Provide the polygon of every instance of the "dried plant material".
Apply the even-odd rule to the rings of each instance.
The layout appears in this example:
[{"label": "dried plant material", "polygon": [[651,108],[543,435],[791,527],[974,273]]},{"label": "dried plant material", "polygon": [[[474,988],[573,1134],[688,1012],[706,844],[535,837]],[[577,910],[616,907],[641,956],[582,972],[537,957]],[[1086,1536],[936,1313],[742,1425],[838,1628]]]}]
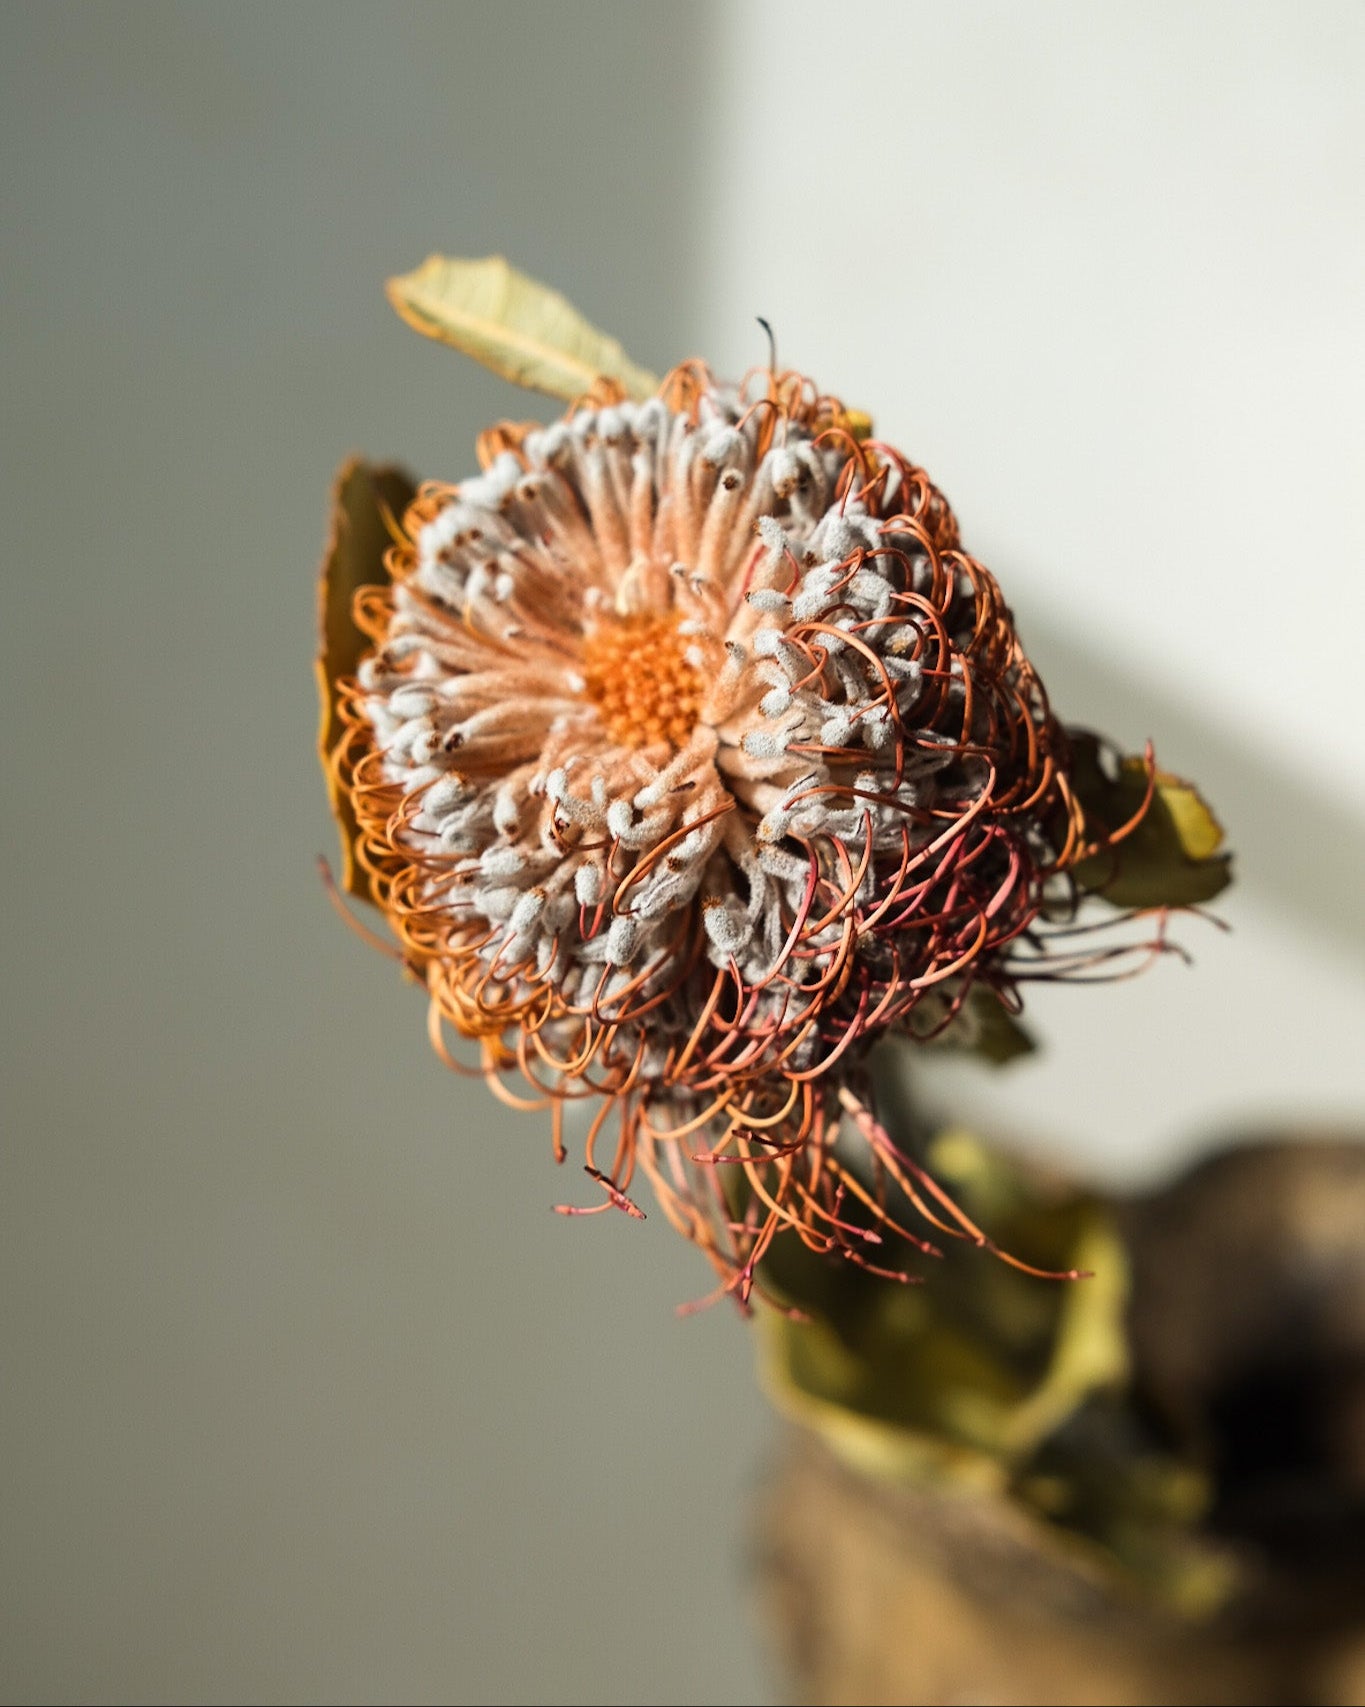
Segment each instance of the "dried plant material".
[{"label": "dried plant material", "polygon": [[[1365,1699],[1365,1520],[1361,1410],[1365,1387],[1365,1152],[1359,1132],[1296,1132],[1223,1151],[1146,1196],[1103,1205],[1120,1234],[1132,1291],[1116,1330],[1128,1373],[1056,1422],[1029,1457],[974,1480],[956,1474],[950,1457],[863,1461],[809,1409],[788,1453],[763,1496],[761,1566],[770,1610],[802,1701],[1357,1703]],[[963,1266],[942,1291],[950,1323],[963,1319],[956,1288],[1001,1280],[1000,1270]],[[839,1323],[844,1357],[857,1363],[869,1325],[858,1314]],[[980,1189],[997,1201],[1011,1190],[1008,1172],[992,1161]],[[999,1356],[1010,1361],[1017,1333],[998,1317]],[[961,1187],[964,1156],[951,1153],[937,1163]],[[951,1418],[952,1398],[941,1392],[918,1407]],[[925,1299],[925,1333],[935,1333],[940,1287]],[[970,1367],[941,1367],[939,1382],[971,1382]],[[1068,1308],[1091,1282],[1056,1298]]]},{"label": "dried plant material", "polygon": [[1142,757],[1124,756],[1112,773],[1103,767],[1101,742],[1094,735],[1073,735],[1073,785],[1090,819],[1112,831],[1138,817],[1133,829],[1110,847],[1078,865],[1075,875],[1082,888],[1123,909],[1201,905],[1219,895],[1231,880],[1231,855],[1222,852],[1223,829],[1195,787],[1182,778],[1160,770],[1150,773],[1150,803],[1143,810],[1149,791],[1149,765]]},{"label": "dried plant material", "polygon": [[415,495],[416,485],[405,472],[390,466],[373,466],[353,457],[340,468],[333,485],[330,533],[324,556],[318,594],[319,644],[316,671],[320,700],[319,745],[330,802],[339,827],[341,846],[341,888],[360,899],[373,900],[368,875],[359,868],[353,854],[358,827],[350,798],[328,761],[343,732],[337,710],[337,682],[355,672],[367,641],[354,621],[355,594],[362,586],[387,586],[389,576],[385,561],[398,522]]},{"label": "dried plant material", "polygon": [[[879,1196],[894,1188],[937,1232],[994,1248],[929,1182],[862,1099],[862,1057],[879,1034],[903,1026],[922,1042],[999,1008],[993,1033],[1007,1032],[1018,958],[1029,976],[1071,976],[1125,949],[1050,944],[1051,891],[1081,854],[1108,841],[1066,786],[1069,747],[990,572],[960,548],[953,512],[928,477],[892,445],[854,434],[845,407],[799,374],[759,371],[737,388],[688,363],[647,403],[583,401],[553,426],[503,433],[484,473],[454,486],[426,486],[405,517],[390,590],[357,611],[372,644],[337,692],[343,734],[332,756],[359,821],[363,862],[383,888],[385,916],[432,996],[433,1023],[482,1039],[491,1080],[520,1069],[556,1112],[572,1097],[602,1096],[583,1160],[602,1207],[638,1212],[629,1191],[642,1169],[669,1218],[703,1249],[741,1305],[771,1240],[786,1231],[820,1251],[878,1267],[871,1239],[846,1237],[842,1202],[865,1190],[846,1158],[850,1142],[866,1148]],[[754,1187],[743,1218],[730,1212],[725,1181],[740,1174]],[[620,1123],[610,1168],[602,1160],[612,1114]],[[1141,960],[1161,941],[1126,945]]]},{"label": "dried plant material", "polygon": [[469,261],[433,255],[415,270],[388,281],[388,300],[413,329],[459,350],[511,382],[569,401],[589,394],[600,380],[614,381],[628,398],[643,399],[657,389],[657,377],[633,363],[616,340],[594,328],[562,295],[513,268],[502,256]]},{"label": "dried plant material", "polygon": [[[1090,1543],[1061,1530],[1001,1490],[862,1474],[815,1436],[794,1433],[766,1482],[756,1545],[763,1604],[777,1656],[792,1676],[786,1699],[844,1707],[873,1703],[957,1704],[971,1702],[1089,1707],[1188,1702],[1242,1707],[1288,1701],[1356,1702],[1358,1695],[1284,1691],[1292,1676],[1262,1649],[1202,1635],[1183,1608],[1163,1599],[1152,1603]],[[1189,1580],[1202,1579],[1226,1599],[1226,1560],[1186,1540],[1183,1564]]]},{"label": "dried plant material", "polygon": [[944,1133],[929,1147],[928,1164],[964,1204],[1038,1264],[1075,1269],[1087,1277],[1078,1285],[1040,1290],[1012,1271],[967,1260],[948,1263],[925,1292],[888,1287],[873,1277],[836,1273],[790,1246],[778,1247],[765,1262],[762,1278],[783,1310],[763,1311],[769,1389],[780,1408],[823,1435],[835,1451],[862,1470],[885,1475],[933,1473],[979,1486],[1002,1485],[1092,1396],[1121,1384],[1127,1369],[1123,1327],[1127,1266],[1110,1217],[1098,1205],[1070,1192],[1053,1202],[1017,1168],[961,1131]]},{"label": "dried plant material", "polygon": [[[948,1050],[969,1052],[992,1066],[1001,1066],[1035,1052],[1038,1046],[1031,1032],[1023,1025],[998,991],[984,984],[978,984],[972,989],[953,1020],[936,1038],[938,1046]],[[922,1021],[912,1022],[909,1029],[911,1037],[934,1032],[938,1016],[933,1014],[932,1004],[926,1004],[929,1010]]]},{"label": "dried plant material", "polygon": [[776,1248],[764,1264],[765,1288],[785,1308],[762,1311],[765,1387],[783,1414],[819,1436],[842,1463],[876,1482],[987,1498],[1023,1520],[1042,1519],[1061,1552],[1100,1561],[1165,1606],[1188,1616],[1207,1616],[1234,1589],[1225,1549],[1195,1533],[1211,1499],[1209,1478],[1198,1465],[1173,1453],[1134,1419],[1129,1399],[1131,1362],[1126,1325],[1129,1266],[1113,1206],[1041,1179],[956,1130],[929,1146],[928,1162],[964,1204],[1037,1261],[1084,1263],[1090,1273],[1075,1286],[1039,1289],[1001,1266],[949,1260],[924,1290],[897,1289],[847,1269],[836,1272],[788,1244]]},{"label": "dried plant material", "polygon": [[[401,959],[429,990],[431,1038],[447,1060],[446,1027],[481,1044],[485,1074],[500,1096],[549,1109],[555,1156],[564,1160],[563,1109],[578,1098],[595,1102],[582,1156],[591,1202],[558,1205],[564,1213],[643,1212],[631,1195],[643,1173],[667,1217],[715,1266],[718,1291],[746,1307],[765,1255],[780,1236],[880,1276],[942,1234],[1010,1258],[942,1192],[869,1106],[867,1054],[879,1036],[949,1039],[1005,1059],[1027,1042],[1014,1022],[1026,983],[1139,966],[1167,947],[1163,917],[1134,940],[1096,941],[1073,915],[1090,888],[1077,869],[1108,859],[1111,876],[1152,803],[1096,773],[1099,811],[993,575],[963,549],[951,507],[923,470],[800,372],[758,367],[734,385],[689,360],[639,403],[649,379],[553,294],[494,261],[432,261],[389,287],[405,318],[517,379],[574,398],[564,418],[547,426],[503,422],[479,436],[479,476],[421,487],[388,560],[393,582],[353,606],[367,644],[351,672],[333,677],[336,717],[326,761]],[[876,1225],[851,1228],[855,1201]]]}]

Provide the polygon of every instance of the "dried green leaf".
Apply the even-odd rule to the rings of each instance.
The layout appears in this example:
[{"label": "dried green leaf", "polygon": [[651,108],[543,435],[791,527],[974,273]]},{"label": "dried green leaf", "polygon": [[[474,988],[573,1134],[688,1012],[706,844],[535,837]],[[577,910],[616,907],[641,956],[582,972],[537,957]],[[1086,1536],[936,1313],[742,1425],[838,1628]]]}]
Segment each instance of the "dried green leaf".
[{"label": "dried green leaf", "polygon": [[1031,1033],[1013,1016],[993,989],[983,984],[974,984],[953,1019],[947,1019],[953,993],[927,992],[906,1024],[905,1035],[936,1050],[971,1053],[995,1067],[1036,1051],[1037,1045]]},{"label": "dried green leaf", "polygon": [[657,390],[657,378],[631,361],[618,342],[590,325],[563,296],[514,269],[502,256],[466,261],[434,255],[412,272],[387,281],[388,298],[402,318],[417,331],[455,347],[512,382],[570,401],[586,393],[599,377],[619,381],[628,396],[643,400]]},{"label": "dried green leaf", "polygon": [[[975,1249],[948,1248],[943,1263],[925,1264],[925,1286],[910,1289],[820,1256],[794,1241],[776,1241],[759,1272],[767,1294],[802,1314],[761,1311],[764,1384],[779,1409],[819,1436],[843,1462],[868,1477],[950,1489],[1000,1501],[1000,1511],[1046,1518],[1037,1545],[1067,1547],[1093,1565],[1106,1563],[1181,1612],[1203,1617],[1224,1602],[1236,1581],[1229,1559],[1197,1530],[1210,1493],[1201,1469],[1172,1456],[1144,1429],[1132,1406],[1127,1319],[1130,1264],[1112,1207],[1024,1168],[958,1130],[942,1133],[926,1150],[929,1169],[1005,1247],[1033,1262],[1089,1270],[1087,1279],[1053,1283],[1024,1276]],[[906,1250],[882,1247],[874,1259],[899,1267]]]},{"label": "dried green leaf", "polygon": [[[926,1263],[923,1289],[901,1287],[843,1262],[831,1262],[793,1241],[776,1242],[760,1271],[764,1287],[805,1319],[764,1312],[768,1387],[777,1403],[820,1432],[843,1457],[884,1475],[933,1471],[982,1485],[1014,1471],[1093,1394],[1121,1382],[1128,1365],[1123,1320],[1128,1266],[1107,1210],[1074,1192],[1056,1197],[1003,1157],[956,1130],[939,1136],[926,1156],[932,1170],[1009,1249],[1044,1267],[1088,1269],[1091,1279],[1049,1282],[1025,1276],[975,1248],[950,1247],[943,1263]],[[876,1251],[877,1263],[899,1268],[912,1253],[893,1241]]]},{"label": "dried green leaf", "polygon": [[[1120,908],[1195,905],[1211,900],[1231,882],[1231,855],[1220,852],[1224,833],[1213,813],[1192,784],[1170,773],[1157,771],[1151,804],[1134,829],[1113,848],[1081,862],[1074,871],[1081,888]],[[1133,756],[1123,758],[1112,776],[1102,767],[1098,739],[1087,733],[1072,735],[1073,786],[1092,826],[1114,833],[1140,811],[1149,785],[1146,761]]]},{"label": "dried green leaf", "polygon": [[1097,1204],[1087,1203],[1078,1215],[1079,1226],[1068,1259],[1089,1278],[1059,1288],[1060,1310],[1052,1353],[1043,1379],[1007,1419],[1002,1430],[1002,1444],[1015,1457],[1027,1456],[1075,1412],[1092,1393],[1117,1386],[1127,1378],[1129,1363],[1123,1314],[1127,1300],[1129,1263],[1111,1216]]},{"label": "dried green leaf", "polygon": [[989,1063],[999,1066],[1036,1051],[1037,1045],[1031,1033],[1010,1013],[993,989],[981,984],[973,985],[965,1004],[968,1032],[963,1044]]},{"label": "dried green leaf", "polygon": [[390,525],[400,518],[415,494],[415,482],[398,467],[375,467],[352,457],[340,468],[332,490],[330,532],[322,567],[318,594],[319,642],[316,670],[320,701],[319,750],[331,806],[340,830],[342,854],[340,887],[359,899],[372,900],[366,875],[353,857],[358,828],[347,793],[338,780],[330,760],[343,731],[336,709],[336,688],[339,678],[353,675],[367,642],[352,620],[355,592],[362,586],[389,582],[384,556],[392,540]]}]

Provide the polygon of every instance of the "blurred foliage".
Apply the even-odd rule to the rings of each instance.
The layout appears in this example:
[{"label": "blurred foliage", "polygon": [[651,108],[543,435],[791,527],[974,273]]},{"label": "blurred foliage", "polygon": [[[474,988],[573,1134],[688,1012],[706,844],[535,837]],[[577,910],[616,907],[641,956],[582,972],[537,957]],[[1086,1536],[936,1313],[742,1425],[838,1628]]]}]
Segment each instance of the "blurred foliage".
[{"label": "blurred foliage", "polygon": [[839,1456],[865,1474],[951,1485],[1016,1502],[1078,1545],[1097,1549],[1124,1575],[1191,1614],[1212,1610],[1233,1584],[1226,1558],[1194,1535],[1210,1494],[1202,1472],[1159,1448],[1128,1404],[1127,1261],[1113,1217],[1101,1200],[1045,1181],[958,1131],[948,1131],[929,1144],[925,1161],[934,1176],[1003,1249],[1038,1268],[1084,1270],[1082,1280],[1039,1280],[968,1244],[948,1243],[940,1259],[918,1258],[906,1241],[876,1251],[878,1266],[917,1268],[927,1284],[902,1284],[811,1251],[795,1239],[777,1240],[759,1271],[762,1286],[777,1306],[761,1310],[766,1383],[778,1407],[821,1435]]}]

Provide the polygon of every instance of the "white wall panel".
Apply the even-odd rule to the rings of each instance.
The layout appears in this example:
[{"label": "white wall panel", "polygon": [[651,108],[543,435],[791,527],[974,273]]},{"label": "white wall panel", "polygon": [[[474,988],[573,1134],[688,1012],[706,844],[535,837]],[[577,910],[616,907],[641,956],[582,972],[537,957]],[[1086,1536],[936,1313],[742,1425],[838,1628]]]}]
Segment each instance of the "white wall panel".
[{"label": "white wall panel", "polygon": [[954,1070],[942,1090],[954,1102],[1131,1176],[1227,1121],[1365,1113],[1362,867],[1365,863],[1363,506],[1365,229],[1360,212],[1365,9],[1348,5],[862,5],[856,10],[759,0],[727,10],[729,82],[714,100],[707,351],[729,372],[763,358],[756,313],[774,322],[781,360],[811,372],[927,466],[956,506],[968,546],[997,571],[1064,716],[1100,723],[1134,746],[1154,734],[1164,763],[1203,782],[1242,857],[1228,938],[1193,923],[1178,933],[1199,955],[1194,974],[1166,964],[1130,991],[1043,993],[1034,1006],[1054,1041],[1049,1055],[994,1080]]}]

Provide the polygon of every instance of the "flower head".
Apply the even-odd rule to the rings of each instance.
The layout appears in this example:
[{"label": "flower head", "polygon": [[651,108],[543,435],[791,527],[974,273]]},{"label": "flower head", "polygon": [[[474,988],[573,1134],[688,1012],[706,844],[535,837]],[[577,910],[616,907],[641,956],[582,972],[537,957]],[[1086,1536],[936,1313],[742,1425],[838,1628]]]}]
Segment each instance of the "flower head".
[{"label": "flower head", "polygon": [[[636,1212],[631,1179],[643,1167],[669,1217],[712,1258],[724,1284],[745,1298],[761,1253],[779,1231],[866,1263],[877,1235],[851,1225],[842,1208],[854,1196],[886,1217],[888,1181],[950,1232],[963,1223],[872,1118],[857,1090],[867,1044],[894,1027],[924,1038],[954,1024],[975,992],[1013,1003],[1020,954],[1035,955],[1050,900],[1099,841],[1069,783],[1070,750],[990,572],[962,550],[950,506],[922,471],[799,374],[763,372],[729,388],[692,362],[641,403],[606,382],[552,426],[506,425],[482,437],[480,476],[420,490],[388,559],[391,586],[361,591],[355,617],[371,645],[338,696],[344,732],[329,761],[359,825],[357,856],[407,960],[427,987],[438,1048],[446,1025],[479,1042],[490,1081],[518,1074],[553,1110],[558,1155],[566,1100],[595,1102],[585,1164],[612,1204]],[[837,1139],[846,1114],[867,1141],[866,1167],[848,1161]]]}]

